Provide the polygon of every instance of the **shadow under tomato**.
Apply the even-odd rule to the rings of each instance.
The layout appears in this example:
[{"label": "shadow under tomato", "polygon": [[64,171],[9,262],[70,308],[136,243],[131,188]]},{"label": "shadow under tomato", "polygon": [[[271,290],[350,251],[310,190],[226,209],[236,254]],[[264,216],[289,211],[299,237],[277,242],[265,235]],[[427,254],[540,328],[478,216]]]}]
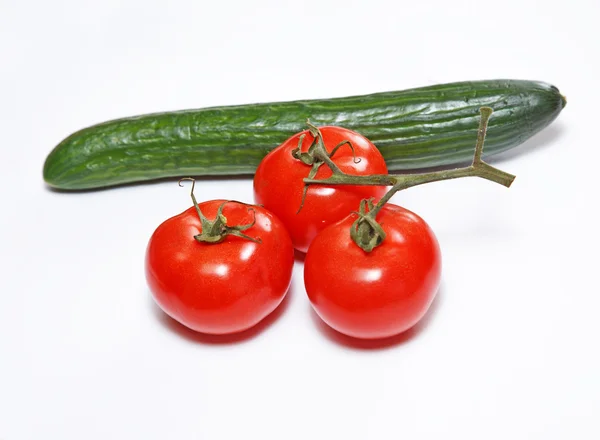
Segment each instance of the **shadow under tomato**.
[{"label": "shadow under tomato", "polygon": [[304,263],[306,255],[304,252],[301,252],[295,249],[294,252],[294,257],[295,261],[302,263]]},{"label": "shadow under tomato", "polygon": [[238,333],[222,335],[205,334],[194,331],[178,322],[165,313],[160,308],[149,295],[153,313],[162,326],[169,331],[186,340],[193,343],[216,345],[224,345],[241,343],[249,341],[260,335],[276,322],[288,308],[290,303],[290,295],[293,295],[291,286],[285,297],[275,310],[260,322],[256,325],[244,331]]},{"label": "shadow under tomato", "polygon": [[341,333],[327,325],[309,305],[312,319],[321,334],[330,341],[345,347],[353,349],[366,350],[379,350],[391,348],[409,343],[422,334],[436,314],[440,306],[442,291],[442,287],[440,287],[433,302],[425,315],[415,326],[400,334],[391,337],[380,339],[360,339],[351,337]]}]

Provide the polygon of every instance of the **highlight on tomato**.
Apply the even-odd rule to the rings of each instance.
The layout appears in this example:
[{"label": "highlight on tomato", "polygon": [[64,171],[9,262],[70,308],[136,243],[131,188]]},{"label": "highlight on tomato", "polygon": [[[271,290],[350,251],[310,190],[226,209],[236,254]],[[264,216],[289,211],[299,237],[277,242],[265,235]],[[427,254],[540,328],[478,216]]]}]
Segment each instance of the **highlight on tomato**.
[{"label": "highlight on tomato", "polygon": [[262,205],[277,216],[285,225],[290,234],[295,248],[302,252],[306,252],[314,237],[327,226],[343,218],[357,208],[361,200],[367,198],[381,198],[386,191],[385,187],[353,185],[336,186],[324,184],[306,187],[303,178],[324,179],[332,176],[332,169],[351,175],[359,175],[388,174],[384,158],[374,144],[357,132],[336,126],[326,126],[318,128],[308,122],[309,129],[294,135],[266,155],[257,168],[253,183],[255,203]]},{"label": "highlight on tomato", "polygon": [[194,205],[180,214],[166,220],[154,231],[147,246],[145,264],[146,278],[154,300],[165,313],[192,330],[209,334],[227,334],[240,332],[254,326],[275,310],[284,298],[290,286],[294,259],[294,250],[289,234],[280,220],[265,208],[228,200],[211,200],[198,204],[194,196],[192,182],[192,197]]}]

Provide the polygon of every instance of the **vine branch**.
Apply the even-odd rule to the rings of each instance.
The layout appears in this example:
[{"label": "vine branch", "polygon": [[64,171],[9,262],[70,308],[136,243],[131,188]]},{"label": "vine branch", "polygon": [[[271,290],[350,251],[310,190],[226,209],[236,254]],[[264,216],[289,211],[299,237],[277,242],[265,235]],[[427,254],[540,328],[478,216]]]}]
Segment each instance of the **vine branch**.
[{"label": "vine branch", "polygon": [[[481,160],[489,119],[494,111],[488,107],[483,107],[479,110],[481,116],[472,163],[468,166],[455,169],[421,173],[398,175],[372,175],[360,176],[343,173],[333,162],[324,147],[322,139],[316,127],[310,126],[311,134],[315,135],[316,146],[312,154],[320,159],[320,165],[325,164],[331,168],[332,175],[325,179],[315,179],[313,174],[304,179],[305,193],[308,186],[316,184],[323,185],[353,185],[392,186],[388,191],[375,205],[370,201],[361,204],[358,219],[353,226],[351,233],[356,243],[368,252],[381,243],[384,238],[381,233],[383,229],[374,227],[375,217],[385,204],[399,191],[427,183],[466,177],[479,177],[497,183],[509,188],[516,177],[492,166]],[[304,201],[304,197],[300,208],[302,208]],[[320,141],[316,140],[319,135]]]}]

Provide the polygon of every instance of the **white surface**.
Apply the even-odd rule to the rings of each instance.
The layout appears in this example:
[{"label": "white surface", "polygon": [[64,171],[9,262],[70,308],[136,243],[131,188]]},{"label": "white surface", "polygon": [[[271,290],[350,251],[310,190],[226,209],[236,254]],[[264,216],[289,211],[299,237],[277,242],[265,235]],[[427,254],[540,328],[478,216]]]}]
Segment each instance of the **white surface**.
[{"label": "white surface", "polygon": [[[598,1],[464,1],[148,2],[2,1],[0,8],[0,124],[2,128],[0,174],[0,440],[41,439],[412,439],[600,439],[600,397],[598,251],[598,162],[598,17]],[[518,176],[511,190],[480,180],[467,179],[412,189],[393,199],[423,216],[438,234],[444,257],[443,286],[434,307],[419,330],[390,344],[351,344],[327,331],[312,313],[303,288],[301,262],[296,263],[293,287],[284,306],[258,330],[223,343],[188,332],[168,322],[152,303],[142,272],[146,241],[158,223],[188,207],[188,193],[169,182],[69,195],[46,190],[41,178],[42,161],[53,146],[71,132],[99,121],[143,113],[224,104],[351,95],[461,80],[496,78],[538,79],[557,85],[570,102],[556,122],[526,144],[492,163]],[[198,198],[228,197],[251,201],[251,180],[204,180],[197,188]]]}]

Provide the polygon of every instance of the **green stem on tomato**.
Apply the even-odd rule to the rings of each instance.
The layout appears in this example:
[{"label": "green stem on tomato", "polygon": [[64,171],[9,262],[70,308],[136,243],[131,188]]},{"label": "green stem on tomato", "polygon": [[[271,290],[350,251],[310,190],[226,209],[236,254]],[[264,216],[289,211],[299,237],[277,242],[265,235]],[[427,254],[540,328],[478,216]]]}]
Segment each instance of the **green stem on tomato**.
[{"label": "green stem on tomato", "polygon": [[182,181],[187,180],[191,181],[192,185],[190,193],[195,208],[201,223],[201,234],[194,235],[194,239],[203,243],[214,244],[222,242],[227,235],[234,235],[258,243],[262,241],[258,238],[254,238],[247,235],[242,232],[254,226],[256,219],[256,215],[253,208],[249,206],[248,211],[252,212],[254,216],[252,222],[243,225],[227,226],[227,219],[222,212],[225,204],[235,202],[230,200],[224,202],[218,207],[217,214],[214,220],[210,220],[205,217],[200,208],[194,195],[195,179],[188,177],[179,180],[178,185],[182,187]]},{"label": "green stem on tomato", "polygon": [[[302,134],[299,139],[298,145],[291,153],[293,157],[307,165],[312,166],[307,179],[314,179],[320,167],[325,164],[331,169],[334,174],[339,175],[345,175],[331,159],[341,146],[348,145],[353,154],[355,163],[360,163],[360,158],[356,158],[354,146],[349,140],[342,141],[332,149],[330,154],[326,149],[322,135],[319,129],[308,120],[306,121],[310,133],[313,137],[313,141],[305,153],[301,151],[303,142],[306,134]],[[309,185],[305,185],[303,189],[302,197],[298,212],[302,209]]]}]

